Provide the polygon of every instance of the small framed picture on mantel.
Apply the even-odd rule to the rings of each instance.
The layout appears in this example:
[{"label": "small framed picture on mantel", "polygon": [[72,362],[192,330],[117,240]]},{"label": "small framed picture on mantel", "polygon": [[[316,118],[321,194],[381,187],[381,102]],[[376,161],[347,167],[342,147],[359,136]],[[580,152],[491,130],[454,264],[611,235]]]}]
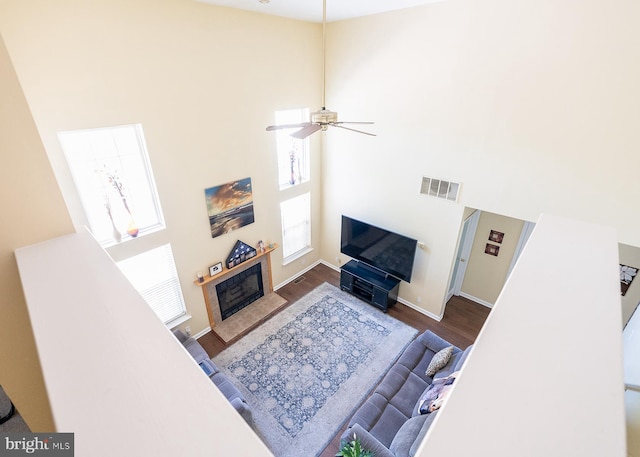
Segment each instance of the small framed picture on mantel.
[{"label": "small framed picture on mantel", "polygon": [[223,267],[222,266],[222,262],[219,262],[209,267],[209,275],[213,277],[214,276],[219,273],[222,272]]}]

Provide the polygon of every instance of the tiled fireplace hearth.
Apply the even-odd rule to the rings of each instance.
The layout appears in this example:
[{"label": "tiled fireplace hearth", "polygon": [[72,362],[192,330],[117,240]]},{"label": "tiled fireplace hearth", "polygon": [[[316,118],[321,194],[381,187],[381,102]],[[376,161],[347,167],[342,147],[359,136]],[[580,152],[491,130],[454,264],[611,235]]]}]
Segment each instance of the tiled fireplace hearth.
[{"label": "tiled fireplace hearth", "polygon": [[[207,309],[211,329],[217,337],[227,344],[237,339],[261,323],[286,304],[285,300],[273,291],[271,275],[270,253],[274,248],[259,254],[253,258],[229,269],[225,268],[218,275],[205,277],[202,283],[196,282],[202,289]],[[221,301],[225,311],[221,311]]]}]

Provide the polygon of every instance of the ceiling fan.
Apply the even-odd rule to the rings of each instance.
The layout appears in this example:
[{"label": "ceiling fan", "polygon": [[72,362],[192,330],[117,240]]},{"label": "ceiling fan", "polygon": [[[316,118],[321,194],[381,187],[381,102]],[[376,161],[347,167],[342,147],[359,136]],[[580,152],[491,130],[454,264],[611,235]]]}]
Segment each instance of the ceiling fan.
[{"label": "ceiling fan", "polygon": [[352,122],[338,121],[338,113],[326,109],[325,104],[326,80],[326,0],[323,0],[323,27],[322,31],[323,47],[323,69],[322,108],[312,113],[310,122],[306,122],[295,124],[285,124],[268,126],[265,130],[270,131],[285,129],[300,128],[289,136],[303,139],[320,130],[326,131],[329,126],[336,127],[372,136],[376,136],[375,134],[359,130],[344,126],[344,124],[373,124],[373,122]]}]

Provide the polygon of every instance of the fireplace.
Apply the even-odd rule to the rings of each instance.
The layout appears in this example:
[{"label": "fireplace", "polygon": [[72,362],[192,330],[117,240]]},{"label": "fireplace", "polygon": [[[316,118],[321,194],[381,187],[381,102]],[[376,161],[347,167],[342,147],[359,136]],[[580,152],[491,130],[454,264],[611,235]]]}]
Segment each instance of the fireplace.
[{"label": "fireplace", "polygon": [[195,279],[194,283],[202,288],[211,330],[225,345],[229,344],[239,338],[287,304],[286,300],[273,291],[271,272],[270,254],[277,246],[273,246],[259,252],[251,258],[231,268],[224,266],[222,271],[213,276],[206,276],[203,280]]},{"label": "fireplace", "polygon": [[259,262],[224,281],[216,285],[216,292],[222,320],[226,319],[265,295],[263,283],[261,262]]}]

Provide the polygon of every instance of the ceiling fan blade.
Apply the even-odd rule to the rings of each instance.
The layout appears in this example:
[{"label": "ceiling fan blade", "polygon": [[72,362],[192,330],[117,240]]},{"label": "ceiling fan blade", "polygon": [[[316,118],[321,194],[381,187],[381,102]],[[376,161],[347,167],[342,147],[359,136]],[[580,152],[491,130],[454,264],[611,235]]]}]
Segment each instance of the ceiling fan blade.
[{"label": "ceiling fan blade", "polygon": [[306,126],[290,135],[292,137],[299,139],[303,139],[309,136],[322,128],[322,126],[318,124],[310,124]]},{"label": "ceiling fan blade", "polygon": [[374,124],[374,122],[357,122],[341,121],[337,121],[339,122],[335,122],[331,123],[334,125],[339,124]]},{"label": "ceiling fan blade", "polygon": [[376,134],[371,133],[342,126],[335,123],[333,123],[329,125],[331,125],[335,127],[344,129],[359,133],[360,133],[371,136],[376,136]]},{"label": "ceiling fan blade", "polygon": [[312,123],[308,122],[303,122],[305,123],[291,124],[274,125],[266,127],[266,131],[272,131],[276,130],[285,129],[300,128],[309,126]]}]

